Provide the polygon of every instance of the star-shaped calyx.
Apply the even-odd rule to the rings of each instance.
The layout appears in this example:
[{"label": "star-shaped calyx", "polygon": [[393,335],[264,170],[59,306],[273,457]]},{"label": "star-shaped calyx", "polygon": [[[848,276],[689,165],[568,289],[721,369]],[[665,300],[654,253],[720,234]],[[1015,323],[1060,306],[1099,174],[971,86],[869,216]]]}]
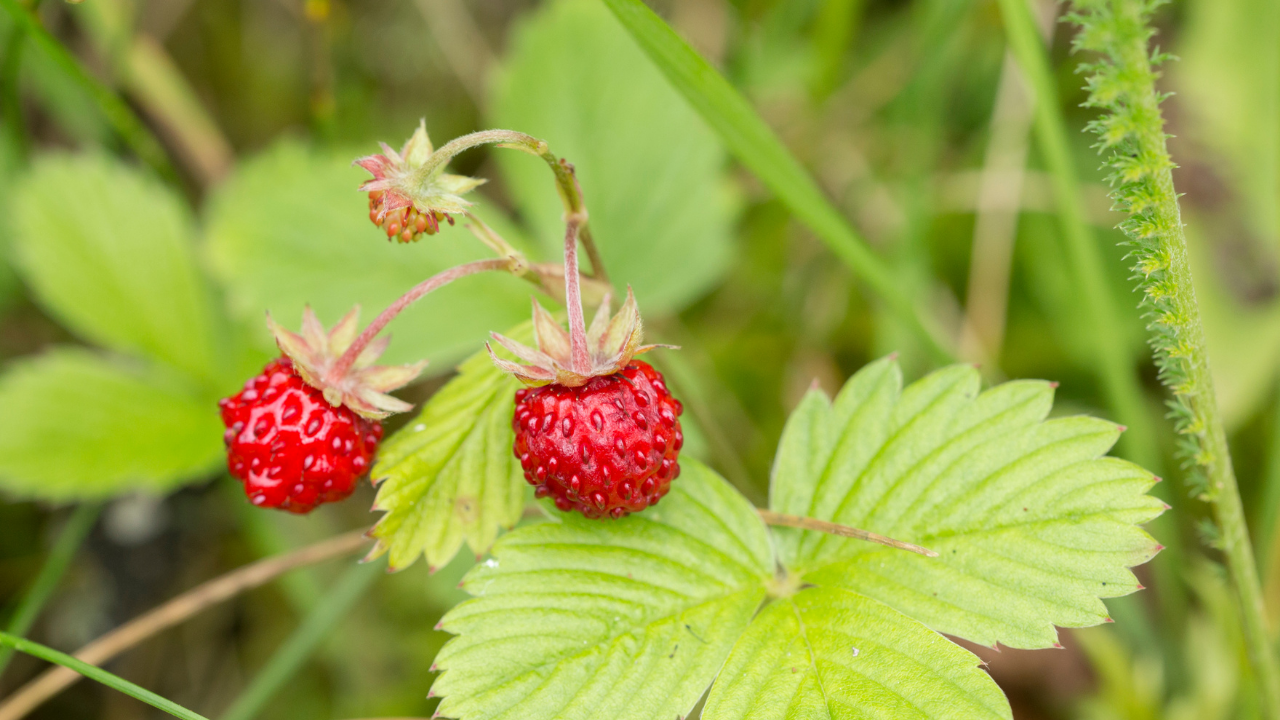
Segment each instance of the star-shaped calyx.
[{"label": "star-shaped calyx", "polygon": [[610,315],[611,296],[606,294],[586,333],[588,366],[577,371],[574,367],[570,335],[537,301],[533,301],[533,325],[536,350],[497,333],[491,333],[492,338],[526,364],[508,361],[496,356],[491,346],[486,345],[495,364],[529,386],[556,384],[572,387],[583,386],[593,377],[611,375],[625,368],[634,356],[659,347],[673,347],[668,345],[643,345],[643,326],[634,295],[628,286],[627,298],[617,314]]},{"label": "star-shaped calyx", "polygon": [[303,313],[302,333],[298,334],[280,326],[268,315],[268,325],[281,351],[292,360],[294,369],[305,382],[321,391],[332,406],[346,406],[361,416],[371,419],[382,419],[392,414],[412,409],[412,405],[386,394],[413,381],[428,364],[425,360],[411,365],[379,366],[373,364],[385,350],[390,338],[385,336],[371,340],[350,362],[344,362],[344,355],[356,339],[359,308],[353,309],[327,332],[308,306]]},{"label": "star-shaped calyx", "polygon": [[360,191],[369,193],[370,220],[387,232],[388,238],[407,243],[416,240],[420,234],[432,235],[437,232],[441,221],[453,222],[452,215],[464,212],[473,204],[461,197],[486,181],[480,179],[445,173],[443,164],[433,169],[426,168],[435,151],[422,121],[417,129],[398,153],[385,143],[380,143],[384,153],[358,158],[355,163],[372,174],[374,178],[360,185]]}]

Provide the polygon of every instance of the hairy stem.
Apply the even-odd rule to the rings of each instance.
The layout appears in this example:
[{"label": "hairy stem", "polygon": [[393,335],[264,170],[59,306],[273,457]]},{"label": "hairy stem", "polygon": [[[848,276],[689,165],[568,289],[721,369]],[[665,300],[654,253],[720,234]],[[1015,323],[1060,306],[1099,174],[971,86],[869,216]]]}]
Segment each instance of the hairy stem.
[{"label": "hairy stem", "polygon": [[591,262],[594,277],[607,283],[608,277],[587,222],[588,216],[584,198],[576,178],[574,166],[551,153],[546,142],[524,133],[508,130],[495,129],[481,131],[456,138],[435,150],[425,164],[415,172],[418,182],[425,184],[441,172],[452,159],[466,150],[484,145],[493,145],[521,150],[544,160],[553,172],[557,183],[557,191],[564,205],[566,222],[576,216],[579,226],[578,237],[582,242]]},{"label": "hairy stem", "polygon": [[[286,572],[298,568],[354,553],[367,543],[366,531],[358,530],[331,538],[286,554],[258,561],[201,584],[93,641],[76,652],[74,660],[92,666],[100,665],[158,633],[182,622],[213,605],[260,586]],[[85,673],[65,666],[49,670],[8,696],[0,707],[0,720],[19,720],[51,697],[75,682]]]},{"label": "hairy stem", "polygon": [[[84,540],[92,529],[101,511],[101,505],[96,503],[86,503],[77,507],[64,526],[38,575],[16,608],[5,630],[12,636],[21,637],[25,636],[71,563]],[[0,674],[2,674],[14,651],[13,646],[0,647]]]},{"label": "hairy stem", "polygon": [[[1104,398],[1116,418],[1128,427],[1116,447],[1121,454],[1159,475],[1165,474],[1153,414],[1147,405],[1137,372],[1137,355],[1129,350],[1120,321],[1120,306],[1106,279],[1106,271],[1098,240],[1089,226],[1071,148],[1071,143],[1044,41],[1026,0],[1000,0],[1001,13],[1011,49],[1032,88],[1034,99],[1034,126],[1037,143],[1048,167],[1061,224],[1064,247],[1082,308],[1089,324],[1093,341],[1090,353]],[[1186,598],[1181,574],[1183,549],[1174,516],[1170,515],[1153,523],[1167,547],[1152,566],[1158,583],[1157,597],[1162,615],[1173,628],[1181,628],[1186,614]],[[1178,649],[1177,632],[1163,634],[1170,644],[1166,649]],[[1178,499],[1166,491],[1156,491],[1160,498],[1175,505]],[[1169,663],[1170,677],[1179,672],[1180,663]],[[1145,621],[1146,615],[1134,614]]]},{"label": "hairy stem", "polygon": [[360,334],[331,368],[325,373],[328,379],[335,382],[349,371],[365,348],[400,312],[427,294],[460,278],[483,272],[498,270],[509,270],[520,261],[509,257],[475,261],[445,270],[427,279],[410,290],[381,312]]},{"label": "hairy stem", "polygon": [[1200,311],[1195,296],[1184,231],[1172,175],[1173,164],[1167,148],[1153,63],[1164,58],[1149,53],[1150,17],[1159,0],[1074,0],[1072,20],[1082,26],[1076,40],[1077,48],[1099,53],[1102,59],[1089,67],[1090,105],[1109,112],[1091,124],[1107,157],[1117,206],[1132,216],[1121,226],[1130,238],[1135,274],[1142,290],[1161,378],[1175,396],[1172,405],[1193,492],[1210,503],[1219,529],[1219,546],[1225,556],[1240,607],[1243,636],[1257,681],[1264,718],[1280,719],[1280,669],[1270,645],[1257,569],[1214,387]]},{"label": "hairy stem", "polygon": [[585,320],[581,299],[577,255],[579,221],[577,216],[571,214],[567,219],[564,246],[564,264],[567,312],[568,310],[571,359],[571,369],[582,376],[590,373],[591,365],[587,344]]},{"label": "hairy stem", "polygon": [[779,513],[768,509],[758,508],[757,513],[766,524],[822,532],[842,537],[858,539],[912,552],[928,557],[937,557],[938,553],[917,545],[897,540],[872,532],[813,518]]}]

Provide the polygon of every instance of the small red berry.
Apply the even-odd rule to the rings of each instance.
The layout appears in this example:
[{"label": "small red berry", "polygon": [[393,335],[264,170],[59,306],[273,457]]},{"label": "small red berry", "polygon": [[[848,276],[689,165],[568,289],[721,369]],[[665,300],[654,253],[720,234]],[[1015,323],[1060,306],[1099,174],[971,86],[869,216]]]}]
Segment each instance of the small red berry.
[{"label": "small red berry", "polygon": [[678,456],[684,442],[679,419],[683,405],[671,396],[660,373],[643,361],[633,360],[616,373],[593,377],[579,387],[554,384],[518,390],[513,423],[515,433],[514,452],[537,497],[552,497],[561,511],[576,510],[589,518],[619,518],[655,504],[669,491],[670,482],[680,475]]},{"label": "small red berry", "polygon": [[278,358],[267,365],[261,374],[249,380],[239,394],[219,401],[225,432],[229,472],[244,483],[246,495],[257,506],[283,509],[295,513],[307,513],[320,504],[343,500],[354,491],[357,480],[367,473],[382,436],[381,423],[360,416],[346,406],[332,406],[321,391],[303,381],[288,358]]}]

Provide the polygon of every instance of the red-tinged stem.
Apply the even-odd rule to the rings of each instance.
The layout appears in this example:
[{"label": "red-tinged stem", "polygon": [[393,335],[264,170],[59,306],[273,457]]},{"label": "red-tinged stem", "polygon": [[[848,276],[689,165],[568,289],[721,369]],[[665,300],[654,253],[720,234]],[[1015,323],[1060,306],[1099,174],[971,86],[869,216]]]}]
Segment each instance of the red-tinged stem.
[{"label": "red-tinged stem", "polygon": [[427,279],[413,288],[380,313],[360,334],[327,373],[327,378],[335,382],[349,371],[362,351],[392,319],[414,302],[433,291],[460,278],[487,271],[508,270],[512,261],[511,257],[476,261],[445,270]]},{"label": "red-tinged stem", "polygon": [[577,214],[569,214],[566,219],[566,225],[564,259],[566,302],[569,318],[572,371],[585,376],[590,370],[590,360],[588,351],[584,313],[582,307],[577,255],[578,235],[581,219]]}]

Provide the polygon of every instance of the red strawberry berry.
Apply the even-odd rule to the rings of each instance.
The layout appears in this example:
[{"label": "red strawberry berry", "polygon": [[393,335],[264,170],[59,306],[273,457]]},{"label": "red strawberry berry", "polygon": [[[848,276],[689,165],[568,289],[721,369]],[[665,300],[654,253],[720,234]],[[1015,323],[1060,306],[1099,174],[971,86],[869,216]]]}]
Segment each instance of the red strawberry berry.
[{"label": "red strawberry berry", "polygon": [[218,402],[225,426],[229,473],[243,482],[248,499],[257,506],[283,509],[295,513],[307,513],[320,504],[342,500],[351,495],[359,478],[367,472],[383,433],[379,421],[363,418],[344,405],[335,407],[325,400],[323,392],[303,381],[288,358],[279,358],[269,363],[261,374],[248,381],[241,393]]},{"label": "red strawberry berry", "polygon": [[684,442],[679,419],[683,405],[671,396],[660,373],[648,364],[634,359],[616,373],[593,377],[578,387],[553,384],[519,390],[516,394],[514,452],[538,497],[553,497],[557,507],[565,512],[573,508],[589,518],[619,518],[657,503],[668,491],[672,480],[679,476],[678,456]]}]

